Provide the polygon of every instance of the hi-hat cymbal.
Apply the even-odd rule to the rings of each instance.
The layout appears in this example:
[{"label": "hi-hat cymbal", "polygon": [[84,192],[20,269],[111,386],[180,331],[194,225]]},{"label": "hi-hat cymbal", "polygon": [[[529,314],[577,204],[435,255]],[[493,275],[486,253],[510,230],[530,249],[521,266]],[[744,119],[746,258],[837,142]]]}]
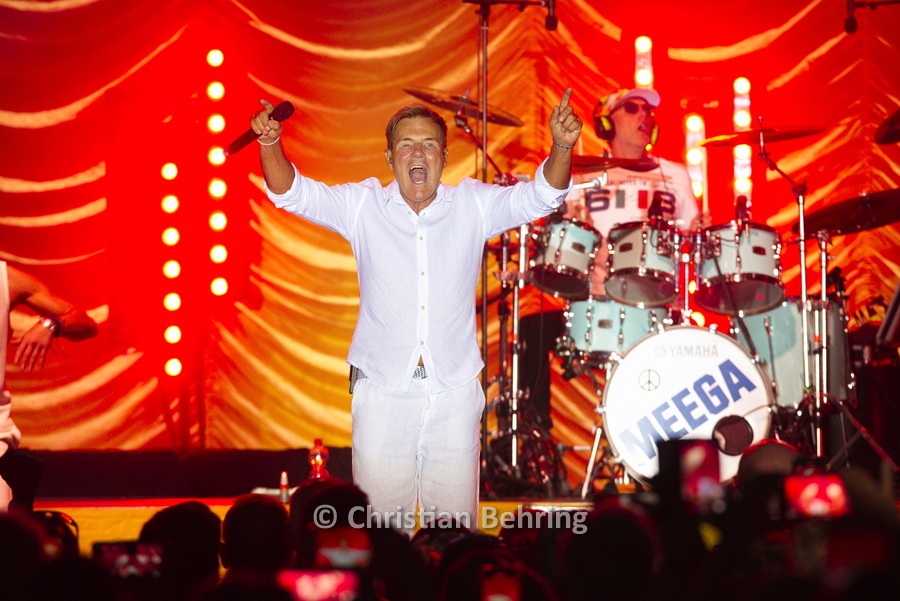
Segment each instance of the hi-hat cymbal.
[{"label": "hi-hat cymbal", "polygon": [[[419,87],[404,88],[405,92],[430,104],[456,112],[462,111],[465,116],[482,119],[482,112],[477,101],[463,95],[453,94],[435,89]],[[498,108],[488,105],[486,113],[487,121],[501,125],[516,126],[523,126],[523,121],[517,117]]]},{"label": "hi-hat cymbal", "polygon": [[888,144],[900,142],[900,110],[897,110],[880,125],[876,131],[874,139],[877,144]]},{"label": "hi-hat cymbal", "polygon": [[601,156],[579,155],[573,156],[572,169],[573,173],[587,173],[601,171],[619,167],[624,167],[635,170],[642,171],[652,170],[658,166],[656,162],[650,159],[633,159]]},{"label": "hi-hat cymbal", "polygon": [[800,126],[789,126],[787,127],[754,129],[712,137],[699,142],[697,146],[731,146],[743,144],[759,144],[761,135],[764,143],[793,139],[821,133],[825,129],[820,127]]},{"label": "hi-hat cymbal", "polygon": [[[808,236],[824,229],[834,235],[844,235],[864,231],[891,224],[900,221],[900,190],[895,189],[864,195],[839,202],[808,215],[805,220],[805,229]],[[793,233],[799,233],[799,222],[792,227]]]}]

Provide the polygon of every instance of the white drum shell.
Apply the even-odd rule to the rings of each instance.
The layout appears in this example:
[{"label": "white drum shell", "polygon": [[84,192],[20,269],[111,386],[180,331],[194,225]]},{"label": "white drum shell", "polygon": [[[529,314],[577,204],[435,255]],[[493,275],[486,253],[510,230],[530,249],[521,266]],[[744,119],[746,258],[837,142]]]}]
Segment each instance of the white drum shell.
[{"label": "white drum shell", "polygon": [[[648,483],[659,471],[657,441],[667,439],[713,439],[718,420],[730,416],[743,417],[752,430],[752,443],[762,440],[770,433],[772,407],[771,386],[765,374],[742,347],[730,337],[711,330],[692,326],[675,326],[647,336],[636,343],[610,368],[603,399],[603,426],[608,443],[616,458],[636,480]],[[720,473],[723,482],[736,476],[740,455],[727,455],[719,451]]]}]

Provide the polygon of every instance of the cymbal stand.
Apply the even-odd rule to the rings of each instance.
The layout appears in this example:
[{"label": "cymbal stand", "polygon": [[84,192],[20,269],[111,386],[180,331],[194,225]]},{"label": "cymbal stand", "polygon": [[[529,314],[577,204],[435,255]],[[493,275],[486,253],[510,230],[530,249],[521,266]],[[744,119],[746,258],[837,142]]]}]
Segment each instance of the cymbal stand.
[{"label": "cymbal stand", "polygon": [[[816,384],[815,388],[811,379],[810,359],[809,328],[810,307],[807,290],[807,266],[805,214],[805,198],[807,190],[806,182],[797,182],[775,164],[765,146],[765,136],[761,117],[759,117],[759,124],[760,134],[758,159],[764,162],[769,170],[775,171],[790,184],[790,188],[797,201],[799,213],[799,237],[798,246],[800,261],[800,274],[801,306],[802,316],[801,321],[802,370],[804,389],[813,396],[813,408],[812,431],[816,457],[823,457],[824,449],[821,424],[823,393]],[[824,274],[821,286],[825,287]]]}]

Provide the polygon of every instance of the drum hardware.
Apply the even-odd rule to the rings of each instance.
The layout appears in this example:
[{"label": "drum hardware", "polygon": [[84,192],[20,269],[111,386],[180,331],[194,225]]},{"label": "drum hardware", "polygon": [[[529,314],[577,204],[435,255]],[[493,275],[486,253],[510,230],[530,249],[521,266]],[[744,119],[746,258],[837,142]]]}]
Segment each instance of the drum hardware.
[{"label": "drum hardware", "polygon": [[523,125],[523,121],[510,113],[484,103],[487,108],[486,112],[482,111],[477,101],[468,97],[468,91],[462,95],[450,93],[435,89],[422,87],[412,87],[402,89],[407,93],[430,104],[453,111],[462,116],[482,120],[501,125],[519,127]]},{"label": "drum hardware", "polygon": [[[895,189],[872,193],[868,193],[827,206],[813,213],[806,218],[806,229],[813,232],[826,231],[833,235],[845,235],[873,229],[900,221],[900,189]],[[795,234],[799,234],[800,221],[791,228]]]}]

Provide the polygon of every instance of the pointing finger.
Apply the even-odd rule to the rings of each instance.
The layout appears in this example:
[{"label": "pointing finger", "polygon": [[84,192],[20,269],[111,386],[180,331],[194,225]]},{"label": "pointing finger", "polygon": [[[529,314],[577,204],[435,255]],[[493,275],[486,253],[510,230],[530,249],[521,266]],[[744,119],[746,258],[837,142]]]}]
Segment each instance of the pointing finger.
[{"label": "pointing finger", "polygon": [[572,90],[571,88],[567,88],[564,92],[560,101],[559,106],[560,110],[565,109],[568,104],[570,96],[571,96]]}]

